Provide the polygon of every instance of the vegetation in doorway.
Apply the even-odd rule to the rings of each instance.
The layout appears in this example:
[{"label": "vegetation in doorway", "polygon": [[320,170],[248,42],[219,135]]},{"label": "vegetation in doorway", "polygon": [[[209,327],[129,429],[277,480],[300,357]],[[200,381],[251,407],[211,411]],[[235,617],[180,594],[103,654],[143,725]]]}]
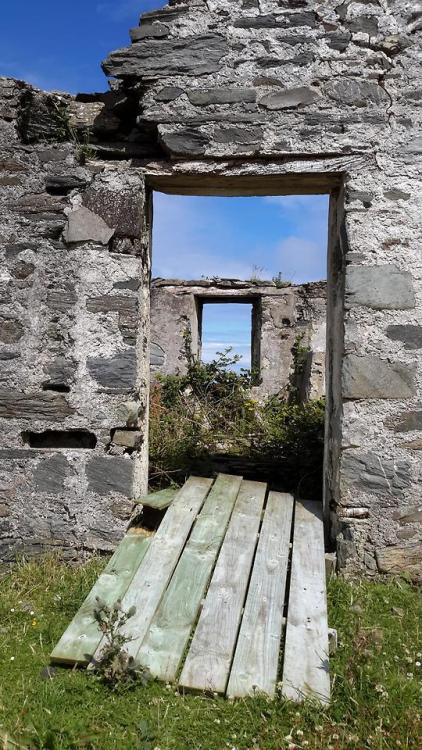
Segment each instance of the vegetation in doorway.
[{"label": "vegetation in doorway", "polygon": [[226,462],[222,469],[271,482],[275,486],[317,499],[321,498],[325,408],[323,399],[302,404],[283,395],[270,397],[260,402],[253,398],[254,373],[248,370],[235,373],[229,368],[239,360],[229,349],[217,354],[216,359],[205,364],[192,354],[191,335],[188,329],[184,337],[184,348],[181,355],[186,365],[186,373],[159,377],[152,387],[150,417],[150,488],[164,487],[171,482],[182,483],[189,473],[198,473],[207,475],[220,468],[222,459]]},{"label": "vegetation in doorway", "polygon": [[272,702],[261,696],[243,701],[235,701],[192,694],[180,695],[172,686],[153,681],[137,690],[112,691],[86,671],[48,667],[50,652],[97,579],[105,564],[104,558],[95,558],[80,567],[61,563],[53,557],[0,569],[0,746],[5,736],[13,737],[17,746],[29,750],[154,750],[181,750],[187,748],[198,750],[289,750],[387,750],[422,747],[420,697],[422,599],[419,591],[401,579],[387,583],[353,582],[333,577],[328,588],[329,623],[339,634],[339,650],[330,660],[333,692],[331,706],[323,707],[308,703],[301,705],[286,702],[280,696]]}]

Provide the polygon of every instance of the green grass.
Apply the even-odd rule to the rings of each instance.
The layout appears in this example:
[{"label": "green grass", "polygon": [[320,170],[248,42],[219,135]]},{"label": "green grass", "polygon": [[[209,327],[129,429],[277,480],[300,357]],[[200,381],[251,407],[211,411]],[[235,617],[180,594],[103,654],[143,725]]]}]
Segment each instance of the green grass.
[{"label": "green grass", "polygon": [[93,560],[82,567],[74,568],[50,559],[18,566],[8,573],[2,573],[0,584],[0,736],[8,733],[27,747],[52,749],[133,750],[281,750],[287,748],[381,750],[422,747],[422,736],[419,713],[421,702],[421,636],[422,610],[420,593],[403,580],[388,583],[350,582],[335,578],[329,586],[330,626],[339,629],[340,648],[331,662],[333,701],[327,710],[308,703],[302,706],[287,703],[279,698],[271,702],[261,698],[229,703],[225,699],[178,695],[173,687],[156,683],[128,692],[112,692],[85,671],[58,669],[52,680],[43,673],[51,650],[104,565],[104,560]]}]

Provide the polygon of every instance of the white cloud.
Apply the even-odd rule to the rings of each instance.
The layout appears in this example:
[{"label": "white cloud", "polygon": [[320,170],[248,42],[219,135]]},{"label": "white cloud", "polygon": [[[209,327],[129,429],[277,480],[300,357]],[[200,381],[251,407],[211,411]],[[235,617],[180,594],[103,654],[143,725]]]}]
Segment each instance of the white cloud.
[{"label": "white cloud", "polygon": [[216,253],[214,242],[216,231],[212,218],[201,206],[183,196],[168,195],[156,193],[154,199],[153,275],[167,278],[199,279],[205,277],[247,278],[251,276],[251,266],[247,263],[232,257],[223,244]]}]

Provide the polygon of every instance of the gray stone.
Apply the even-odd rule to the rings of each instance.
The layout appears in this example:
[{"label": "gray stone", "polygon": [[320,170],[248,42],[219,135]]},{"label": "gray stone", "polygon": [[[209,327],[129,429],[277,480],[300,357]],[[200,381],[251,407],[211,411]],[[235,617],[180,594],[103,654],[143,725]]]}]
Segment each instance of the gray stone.
[{"label": "gray stone", "polygon": [[49,308],[55,312],[64,313],[71,311],[77,301],[77,296],[75,286],[69,281],[63,288],[59,288],[52,290],[47,293],[46,303]]},{"label": "gray stone", "polygon": [[402,498],[404,489],[411,485],[410,464],[404,461],[384,461],[374,453],[352,453],[347,451],[343,454],[342,465],[342,473],[343,481],[346,486],[354,486],[368,493],[382,496],[389,495]]},{"label": "gray stone", "polygon": [[144,24],[139,27],[132,28],[130,31],[131,41],[136,42],[141,40],[150,38],[159,39],[167,37],[169,33],[169,27],[166,25],[159,22],[156,22],[151,24]]},{"label": "gray stone", "polygon": [[76,189],[81,189],[85,187],[87,183],[87,180],[75,174],[49,174],[46,178],[45,186],[47,191],[48,192],[53,195],[61,195]]},{"label": "gray stone", "polygon": [[123,281],[117,282],[113,285],[113,289],[124,290],[129,290],[135,292],[139,290],[141,286],[141,282],[140,278],[135,277],[135,278],[128,279]]},{"label": "gray stone", "polygon": [[384,265],[382,266],[351,266],[347,268],[346,277],[346,305],[352,306],[360,305],[374,309],[413,309],[416,303],[412,277],[410,273],[402,271],[392,265]]},{"label": "gray stone", "polygon": [[399,421],[395,423],[392,419],[388,424],[395,432],[409,432],[422,430],[422,410],[417,409],[402,413],[398,418]]},{"label": "gray stone", "polygon": [[353,20],[346,22],[347,26],[352,32],[357,33],[363,33],[368,34],[371,36],[376,36],[378,33],[378,18],[374,15],[360,15],[353,18]]},{"label": "gray stone", "polygon": [[139,448],[143,441],[143,435],[140,431],[126,430],[116,430],[113,435],[113,443],[116,445],[131,449],[135,449]]},{"label": "gray stone", "polygon": [[217,72],[221,66],[221,59],[230,52],[227,41],[223,36],[215,34],[207,35],[194,35],[185,39],[159,40],[144,40],[129,47],[112,53],[103,64],[104,73],[119,78],[134,76],[145,78],[150,76],[165,75],[176,76],[181,74],[197,76]]},{"label": "gray stone", "polygon": [[340,78],[329,81],[325,86],[325,92],[333,100],[342,104],[363,107],[374,105],[389,105],[390,99],[387,93],[379,84],[370,81],[348,78]]},{"label": "gray stone", "polygon": [[215,130],[213,136],[213,140],[218,143],[260,144],[263,137],[263,132],[262,128],[254,127],[243,128],[241,127],[222,127]]},{"label": "gray stone", "polygon": [[168,102],[173,101],[179,98],[185,92],[179,87],[172,86],[168,86],[162,88],[155,96],[155,100],[159,102]]},{"label": "gray stone", "polygon": [[280,110],[305,106],[314,103],[319,97],[318,92],[308,87],[303,86],[301,87],[283,90],[268,94],[259,100],[259,104],[269,110]]},{"label": "gray stone", "polygon": [[18,391],[0,388],[0,417],[8,419],[18,419],[41,420],[56,421],[60,422],[75,412],[63,395],[54,393],[45,392],[25,393]]},{"label": "gray stone", "polygon": [[110,312],[125,313],[132,313],[136,315],[138,311],[138,302],[136,298],[132,297],[113,295],[102,295],[102,296],[90,298],[87,300],[86,307],[89,312],[98,313],[106,313]]},{"label": "gray stone", "polygon": [[88,358],[87,363],[89,372],[92,377],[99,385],[108,390],[119,393],[125,393],[130,391],[134,388],[136,379],[136,354],[134,350],[128,349],[110,358],[101,357],[93,358]]},{"label": "gray stone", "polygon": [[409,507],[396,511],[393,515],[393,519],[398,521],[399,525],[403,525],[417,523],[422,523],[422,505],[417,506]]},{"label": "gray stone", "polygon": [[159,344],[152,342],[150,349],[150,365],[153,366],[162,367],[165,362],[165,352],[163,348]]},{"label": "gray stone", "polygon": [[415,372],[413,367],[399,363],[391,363],[376,357],[350,355],[345,356],[343,363],[342,388],[343,399],[403,399],[410,398],[416,394],[415,379]]},{"label": "gray stone", "polygon": [[48,458],[42,459],[34,470],[33,475],[34,486],[37,492],[41,492],[51,494],[60,494],[65,492],[65,481],[69,473],[70,465],[67,459],[64,455],[55,455]]},{"label": "gray stone", "polygon": [[44,381],[44,385],[50,385],[54,386],[61,385],[69,385],[74,379],[77,367],[77,362],[74,360],[67,359],[63,357],[59,357],[46,367],[46,380]]},{"label": "gray stone", "polygon": [[413,154],[418,155],[422,154],[422,136],[418,136],[410,141],[403,149],[404,154]]},{"label": "gray stone", "polygon": [[387,334],[389,338],[395,341],[400,341],[405,344],[404,349],[407,350],[417,350],[422,348],[422,327],[415,325],[406,324],[402,325],[390,325],[387,329]]},{"label": "gray stone", "polygon": [[187,92],[189,101],[196,106],[205,106],[215,104],[250,103],[255,103],[257,96],[256,90],[252,88],[245,89],[239,88],[212,88],[208,89],[198,89]]},{"label": "gray stone", "polygon": [[18,261],[15,265],[12,270],[12,275],[16,278],[20,280],[25,280],[33,274],[35,269],[35,264],[23,261]]},{"label": "gray stone", "polygon": [[0,342],[7,344],[12,344],[16,343],[21,339],[24,334],[24,328],[22,324],[19,320],[13,319],[0,318]]},{"label": "gray stone", "polygon": [[172,155],[177,156],[198,156],[203,155],[209,142],[209,138],[202,134],[198,131],[190,128],[185,128],[175,132],[165,133],[161,133],[160,139],[164,149]]},{"label": "gray stone", "polygon": [[411,194],[403,191],[397,188],[393,188],[384,191],[384,196],[389,200],[395,201],[400,200],[406,200],[404,201],[410,200]]},{"label": "gray stone", "polygon": [[405,547],[397,547],[393,546],[381,548],[376,550],[376,558],[379,571],[385,573],[397,575],[406,574],[416,583],[422,583],[422,543]]},{"label": "gray stone", "polygon": [[422,449],[422,438],[420,439],[416,439],[412,441],[405,443],[401,443],[401,447],[407,450],[417,451],[421,451]]},{"label": "gray stone", "polygon": [[[142,234],[143,218],[143,205],[138,191],[120,190],[112,190],[92,187],[85,191],[83,198],[83,205],[104,221],[107,228],[113,227],[113,231],[111,236],[117,237],[134,238],[140,238]],[[106,231],[105,238],[109,235]],[[108,241],[102,244],[107,244]]]},{"label": "gray stone", "polygon": [[276,14],[270,14],[246,17],[236,19],[234,23],[234,27],[243,28],[255,29],[266,28],[285,28],[292,27],[307,26],[312,28],[316,26],[316,16],[314,12],[310,11],[308,12],[304,11],[303,12]]},{"label": "gray stone", "polygon": [[121,494],[129,498],[133,496],[133,462],[129,459],[114,457],[107,458],[103,457],[93,457],[88,463],[86,467],[86,474],[88,481],[88,490],[101,496],[107,495],[111,493]]},{"label": "gray stone", "polygon": [[91,241],[97,242],[103,245],[107,245],[114,234],[114,228],[110,228],[101,217],[84,207],[81,207],[71,212],[68,217],[68,221],[64,231],[64,241],[69,244]]}]

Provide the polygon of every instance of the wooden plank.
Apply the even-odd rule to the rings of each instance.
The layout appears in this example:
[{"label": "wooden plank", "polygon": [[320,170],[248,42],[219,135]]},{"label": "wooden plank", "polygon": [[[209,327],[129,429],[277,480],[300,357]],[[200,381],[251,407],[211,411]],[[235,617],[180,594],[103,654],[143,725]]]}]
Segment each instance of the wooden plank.
[{"label": "wooden plank", "polygon": [[227,691],[228,697],[244,697],[261,692],[273,697],[276,689],[286,585],[290,547],[291,527],[294,501],[291,495],[282,493],[270,492],[260,536],[249,589]]},{"label": "wooden plank", "polygon": [[109,606],[113,604],[124,595],[135,573],[146,553],[151,540],[129,532],[124,538],[70,624],[53,651],[50,658],[54,662],[66,664],[85,664],[89,662],[102,639],[102,635],[94,618],[93,613],[98,596]]},{"label": "wooden plank", "polygon": [[177,487],[169,487],[164,489],[141,497],[135,500],[135,503],[157,510],[164,510],[169,507],[172,503],[179,490]]},{"label": "wooden plank", "polygon": [[262,483],[243,481],[210,585],[203,609],[186,660],[179,683],[183,688],[224,693],[227,683],[252,564],[266,491],[266,485]]},{"label": "wooden plank", "polygon": [[221,546],[240,487],[243,478],[220,474],[208,496],[181,557],[175,572],[136,659],[150,670],[153,675],[165,681],[174,681],[177,673],[211,575],[219,550]]},{"label": "wooden plank", "polygon": [[[122,601],[122,610],[126,612],[133,607],[137,608],[134,616],[129,619],[121,631],[127,640],[125,648],[129,655],[135,658],[149,627],[178,561],[192,526],[213,483],[212,479],[190,477],[171,505],[151,542],[150,546],[129,587]],[[100,656],[103,645],[102,640],[95,653],[95,659]]]},{"label": "wooden plank", "polygon": [[324,547],[324,535],[322,505],[316,502],[297,502],[295,515],[291,579],[288,608],[283,675],[283,695],[288,699],[300,702],[307,697],[312,697],[323,703],[330,703],[329,652]]}]

